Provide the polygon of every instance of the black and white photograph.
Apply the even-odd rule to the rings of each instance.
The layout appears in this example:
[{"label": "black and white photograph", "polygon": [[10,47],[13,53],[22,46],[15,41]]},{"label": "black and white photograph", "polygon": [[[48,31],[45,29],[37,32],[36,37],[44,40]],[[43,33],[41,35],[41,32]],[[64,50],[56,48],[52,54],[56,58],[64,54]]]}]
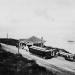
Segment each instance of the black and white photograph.
[{"label": "black and white photograph", "polygon": [[0,75],[75,75],[75,0],[0,0]]}]

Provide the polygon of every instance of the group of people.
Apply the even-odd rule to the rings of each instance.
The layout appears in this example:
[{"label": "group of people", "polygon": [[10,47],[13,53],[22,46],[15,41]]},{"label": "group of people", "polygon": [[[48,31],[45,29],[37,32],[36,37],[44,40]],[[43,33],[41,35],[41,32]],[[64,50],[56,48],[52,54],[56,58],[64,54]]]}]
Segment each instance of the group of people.
[{"label": "group of people", "polygon": [[23,43],[20,43],[21,48],[27,51],[28,52],[29,52],[29,48],[28,48],[27,44]]}]

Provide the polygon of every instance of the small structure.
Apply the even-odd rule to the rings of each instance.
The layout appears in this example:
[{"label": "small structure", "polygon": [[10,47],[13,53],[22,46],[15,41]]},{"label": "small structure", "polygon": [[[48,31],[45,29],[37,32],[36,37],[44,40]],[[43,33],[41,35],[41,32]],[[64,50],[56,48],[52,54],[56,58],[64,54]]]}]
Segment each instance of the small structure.
[{"label": "small structure", "polygon": [[44,38],[42,37],[41,39],[37,37],[33,36],[27,39],[20,39],[20,42],[23,43],[27,44],[28,46],[32,46],[33,45],[43,47],[43,46],[46,41],[42,39]]},{"label": "small structure", "polygon": [[61,51],[60,49],[59,54],[60,52],[60,56],[64,57],[65,59],[70,61],[74,61],[74,54],[67,52],[63,50]]}]

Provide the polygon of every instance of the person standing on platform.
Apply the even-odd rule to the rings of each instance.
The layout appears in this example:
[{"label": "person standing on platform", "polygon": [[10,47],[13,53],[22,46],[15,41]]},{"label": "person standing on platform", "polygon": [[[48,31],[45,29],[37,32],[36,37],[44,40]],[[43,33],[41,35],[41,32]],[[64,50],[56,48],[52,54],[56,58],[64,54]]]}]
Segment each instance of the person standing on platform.
[{"label": "person standing on platform", "polygon": [[25,43],[24,47],[24,51],[25,49],[28,53],[29,51],[29,49],[27,45]]}]

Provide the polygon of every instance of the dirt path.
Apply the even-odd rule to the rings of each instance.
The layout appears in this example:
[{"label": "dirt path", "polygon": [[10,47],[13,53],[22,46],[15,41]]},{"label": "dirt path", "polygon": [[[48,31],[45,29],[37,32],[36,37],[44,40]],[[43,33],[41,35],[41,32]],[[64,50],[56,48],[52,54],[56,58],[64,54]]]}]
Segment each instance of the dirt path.
[{"label": "dirt path", "polygon": [[[35,60],[37,64],[46,68],[49,70],[51,70],[55,72],[61,72],[59,73],[65,72],[65,71],[69,73],[69,72],[71,72],[75,73],[75,62],[66,61],[64,58],[60,57],[50,59],[46,60],[48,59],[43,59],[34,55],[30,53],[25,51],[25,50],[20,49],[19,52],[20,50],[20,55],[21,53],[23,57],[28,59],[31,60]],[[3,49],[6,49],[4,50],[8,51],[12,53],[16,53],[15,54],[18,52],[18,48],[14,46],[7,45],[3,44],[1,44]],[[70,75],[71,74],[69,74],[69,75]],[[75,74],[74,73],[74,75],[75,75]]]}]

